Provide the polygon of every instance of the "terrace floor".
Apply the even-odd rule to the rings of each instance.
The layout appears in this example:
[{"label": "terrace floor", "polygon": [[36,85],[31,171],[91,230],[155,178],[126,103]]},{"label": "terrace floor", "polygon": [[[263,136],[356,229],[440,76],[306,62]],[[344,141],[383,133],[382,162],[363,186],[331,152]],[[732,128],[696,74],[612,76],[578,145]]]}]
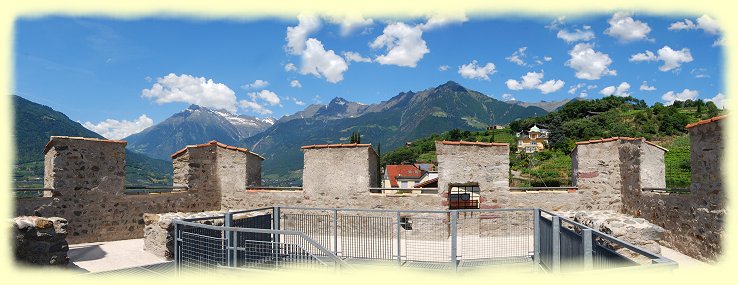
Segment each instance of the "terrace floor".
[{"label": "terrace floor", "polygon": [[[163,275],[174,276],[172,262],[143,250],[144,244],[142,239],[126,240],[69,245],[69,253],[70,263],[68,267],[81,272],[105,275],[129,276],[152,275]],[[690,269],[707,264],[668,248],[662,246],[662,255],[677,262],[680,269]],[[435,267],[430,264],[404,264],[404,268],[414,268],[434,270],[447,265],[439,264]],[[531,272],[531,268],[525,265],[531,262],[516,262],[514,267],[523,272]],[[347,260],[352,265],[360,265],[355,262]],[[387,265],[396,265],[397,263],[388,262]],[[460,264],[460,269],[464,268],[464,264]]]}]

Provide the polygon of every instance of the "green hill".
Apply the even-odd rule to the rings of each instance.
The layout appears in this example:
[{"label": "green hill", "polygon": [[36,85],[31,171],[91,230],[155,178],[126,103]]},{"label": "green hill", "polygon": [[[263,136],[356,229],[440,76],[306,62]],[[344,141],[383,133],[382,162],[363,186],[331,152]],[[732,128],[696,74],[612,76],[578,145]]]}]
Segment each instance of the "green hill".
[{"label": "green hill", "polygon": [[[14,131],[13,136],[15,140],[16,152],[16,161],[14,169],[14,179],[21,182],[16,183],[18,187],[39,187],[43,185],[44,158],[43,150],[50,136],[74,136],[96,138],[103,138],[102,136],[85,128],[80,124],[71,120],[64,114],[46,106],[32,102],[21,97],[13,95],[14,113]],[[154,159],[147,156],[126,150],[127,157],[126,162],[126,184],[144,185],[155,184],[171,184],[172,164],[168,161]]]},{"label": "green hill", "polygon": [[[667,187],[688,187],[690,183],[689,150],[689,140],[685,126],[690,123],[715,116],[722,112],[711,102],[695,101],[676,102],[669,107],[658,103],[649,108],[644,101],[629,97],[615,97],[611,96],[600,99],[571,101],[557,111],[541,116],[521,119],[511,122],[508,128],[496,131],[493,139],[491,131],[463,131],[456,129],[416,140],[406,146],[384,153],[381,158],[381,165],[420,162],[435,162],[435,146],[433,142],[438,140],[500,142],[510,143],[511,147],[510,164],[511,168],[512,186],[557,186],[570,184],[571,161],[568,154],[578,141],[619,136],[636,137],[644,137],[671,150],[666,155]],[[530,155],[515,154],[516,141],[513,134],[529,128],[535,124],[550,130],[549,149]]]}]

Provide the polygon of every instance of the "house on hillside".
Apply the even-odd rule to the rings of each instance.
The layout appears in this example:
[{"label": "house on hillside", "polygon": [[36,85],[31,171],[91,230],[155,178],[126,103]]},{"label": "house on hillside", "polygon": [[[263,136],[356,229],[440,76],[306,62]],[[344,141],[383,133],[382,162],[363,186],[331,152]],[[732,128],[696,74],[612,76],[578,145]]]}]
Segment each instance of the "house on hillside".
[{"label": "house on hillside", "polygon": [[516,133],[517,143],[517,152],[534,153],[543,150],[548,144],[549,133],[548,129],[539,128],[536,124],[527,131],[523,131]]},{"label": "house on hillside", "polygon": [[500,130],[505,128],[506,127],[502,125],[498,125],[497,124],[493,125],[489,125],[486,129],[488,131],[496,130]]},{"label": "house on hillside", "polygon": [[386,188],[414,188],[415,186],[427,181],[435,179],[438,177],[438,172],[434,170],[434,165],[430,164],[419,164],[415,165],[387,165],[384,172],[383,185]]}]

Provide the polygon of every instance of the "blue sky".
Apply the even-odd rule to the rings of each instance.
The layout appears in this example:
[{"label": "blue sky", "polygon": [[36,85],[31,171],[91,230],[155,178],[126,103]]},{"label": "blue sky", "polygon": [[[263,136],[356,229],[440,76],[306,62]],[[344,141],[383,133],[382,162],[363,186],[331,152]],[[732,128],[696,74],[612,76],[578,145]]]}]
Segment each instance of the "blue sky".
[{"label": "blue sky", "polygon": [[261,117],[279,117],[296,112],[313,103],[326,103],[336,96],[368,104],[386,100],[403,91],[419,91],[451,80],[500,100],[514,98],[521,101],[550,101],[576,97],[595,98],[630,95],[644,100],[650,104],[690,98],[710,99],[721,105],[724,97],[723,50],[718,22],[706,15],[657,16],[627,12],[579,17],[500,17],[435,16],[413,19],[367,19],[357,15],[334,19],[301,13],[293,19],[219,20],[196,20],[172,18],[152,18],[129,20],[70,17],[21,18],[15,24],[15,84],[13,93],[56,109],[107,137],[119,138],[161,121],[193,103]]}]

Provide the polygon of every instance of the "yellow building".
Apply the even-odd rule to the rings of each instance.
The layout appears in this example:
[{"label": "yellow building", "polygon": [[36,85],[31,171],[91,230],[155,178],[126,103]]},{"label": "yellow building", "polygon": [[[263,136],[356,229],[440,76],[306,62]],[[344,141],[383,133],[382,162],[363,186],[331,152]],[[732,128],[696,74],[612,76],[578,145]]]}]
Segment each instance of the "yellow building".
[{"label": "yellow building", "polygon": [[534,153],[542,150],[546,147],[548,143],[549,131],[546,129],[541,129],[535,125],[527,131],[522,131],[516,134],[517,140],[517,152]]}]

